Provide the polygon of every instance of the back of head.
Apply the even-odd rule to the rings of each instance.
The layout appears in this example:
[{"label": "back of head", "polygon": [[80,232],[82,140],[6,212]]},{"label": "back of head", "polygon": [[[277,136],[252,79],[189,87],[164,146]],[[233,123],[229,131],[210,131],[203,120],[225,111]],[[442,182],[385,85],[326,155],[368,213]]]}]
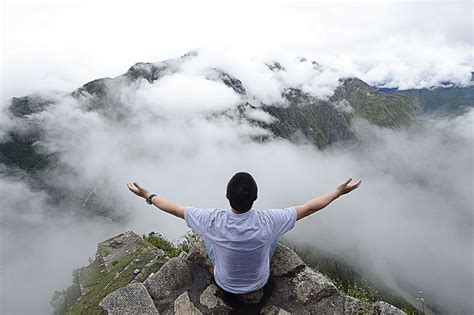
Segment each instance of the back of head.
[{"label": "back of head", "polygon": [[230,203],[231,207],[235,210],[239,212],[246,212],[251,209],[254,202],[257,198],[257,185],[255,181],[251,175],[245,172],[239,172],[234,175],[230,180],[227,186],[227,194],[226,196]]}]

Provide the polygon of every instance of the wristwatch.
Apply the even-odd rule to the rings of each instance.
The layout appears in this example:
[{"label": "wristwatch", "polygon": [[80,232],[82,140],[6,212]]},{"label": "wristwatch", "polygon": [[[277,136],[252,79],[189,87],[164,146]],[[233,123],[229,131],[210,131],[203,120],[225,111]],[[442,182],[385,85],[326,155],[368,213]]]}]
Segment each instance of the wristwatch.
[{"label": "wristwatch", "polygon": [[146,197],[146,202],[150,205],[152,205],[152,201],[153,197],[154,197],[158,196],[155,194],[151,194],[147,199]]}]

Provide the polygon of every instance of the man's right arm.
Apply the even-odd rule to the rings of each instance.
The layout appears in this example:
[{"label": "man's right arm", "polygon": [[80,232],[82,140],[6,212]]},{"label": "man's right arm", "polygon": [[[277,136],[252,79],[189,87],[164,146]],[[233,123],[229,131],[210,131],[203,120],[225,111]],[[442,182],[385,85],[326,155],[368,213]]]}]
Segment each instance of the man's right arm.
[{"label": "man's right arm", "polygon": [[324,208],[336,199],[342,195],[350,192],[360,186],[361,180],[354,184],[349,186],[349,183],[353,180],[350,178],[337,187],[335,191],[315,198],[303,204],[304,205],[295,206],[297,217],[296,219],[299,220],[316,212]]}]

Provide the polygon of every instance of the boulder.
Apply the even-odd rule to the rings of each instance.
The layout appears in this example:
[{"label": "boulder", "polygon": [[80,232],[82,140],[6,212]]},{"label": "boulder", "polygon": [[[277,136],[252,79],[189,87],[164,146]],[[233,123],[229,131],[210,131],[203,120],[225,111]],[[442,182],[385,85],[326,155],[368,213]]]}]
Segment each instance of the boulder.
[{"label": "boulder", "polygon": [[193,277],[190,270],[187,265],[185,260],[178,257],[174,257],[167,261],[155,274],[151,274],[144,283],[145,286],[148,290],[152,298],[159,304],[167,303],[171,302],[191,285]]},{"label": "boulder", "polygon": [[98,244],[98,249],[97,254],[102,260],[104,264],[107,271],[111,270],[113,265],[112,263],[119,260],[137,249],[146,247],[144,244],[144,240],[138,235],[132,231],[127,231],[107,240]]},{"label": "boulder", "polygon": [[303,268],[305,264],[299,256],[292,250],[286,246],[278,243],[272,258],[271,265],[271,276],[282,276]]},{"label": "boulder", "polygon": [[211,269],[212,268],[212,264],[208,256],[205,247],[204,242],[202,239],[195,243],[192,247],[191,247],[187,256],[186,259],[191,262],[201,266],[207,269]]},{"label": "boulder", "polygon": [[177,315],[202,315],[202,312],[199,311],[191,301],[187,292],[184,292],[175,300],[174,305],[174,314]]},{"label": "boulder", "polygon": [[218,290],[218,289],[216,285],[211,283],[202,293],[199,300],[201,304],[205,306],[212,312],[216,312],[222,314],[222,313],[226,313],[232,309],[220,298],[216,294]]},{"label": "boulder", "polygon": [[350,314],[365,314],[369,313],[370,304],[367,302],[363,302],[360,300],[351,296],[345,295],[344,294],[345,299],[344,300],[344,313],[349,315]]},{"label": "boulder", "polygon": [[165,256],[165,252],[161,249],[157,249],[156,252],[156,258],[158,259],[164,256]]},{"label": "boulder", "polygon": [[406,313],[392,305],[387,303],[383,301],[379,301],[372,304],[372,309],[370,313],[370,314],[377,315],[399,315],[406,314]]},{"label": "boulder", "polygon": [[131,283],[109,294],[101,301],[99,305],[102,310],[109,315],[132,314],[159,314],[154,305],[153,301],[145,287],[142,283]]},{"label": "boulder", "polygon": [[302,271],[297,274],[292,280],[294,293],[296,296],[297,301],[303,304],[307,304],[311,302],[316,302],[337,292],[337,289],[333,283],[328,280],[325,276],[309,267],[305,267]]}]

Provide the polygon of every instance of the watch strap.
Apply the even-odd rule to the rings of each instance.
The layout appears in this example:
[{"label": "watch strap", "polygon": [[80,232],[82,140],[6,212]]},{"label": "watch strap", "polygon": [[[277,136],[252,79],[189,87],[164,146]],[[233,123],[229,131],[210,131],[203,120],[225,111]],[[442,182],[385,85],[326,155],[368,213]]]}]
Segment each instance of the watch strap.
[{"label": "watch strap", "polygon": [[146,197],[146,201],[150,206],[152,203],[152,199],[158,195],[155,194],[151,194],[147,199]]}]

